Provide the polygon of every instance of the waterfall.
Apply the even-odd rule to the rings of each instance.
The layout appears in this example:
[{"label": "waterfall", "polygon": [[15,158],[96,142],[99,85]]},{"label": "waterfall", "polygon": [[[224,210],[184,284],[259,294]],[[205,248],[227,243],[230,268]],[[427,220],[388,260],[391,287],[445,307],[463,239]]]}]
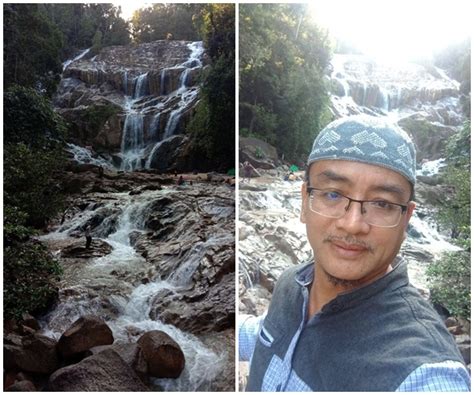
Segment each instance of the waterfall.
[{"label": "waterfall", "polygon": [[145,169],[151,169],[151,165],[156,152],[157,152],[158,148],[162,145],[163,141],[160,141],[156,143],[149,155],[145,165]]},{"label": "waterfall", "polygon": [[166,91],[165,85],[166,83],[166,74],[168,69],[167,68],[163,68],[165,69],[162,69],[160,77],[160,95],[163,96],[165,95]]},{"label": "waterfall", "polygon": [[146,95],[148,92],[148,73],[147,73],[140,75],[135,79],[134,86],[133,98],[136,99]]},{"label": "waterfall", "polygon": [[122,157],[122,161],[121,170],[132,171],[140,167],[144,145],[144,114],[131,109],[127,114],[125,119],[122,137],[121,149]]},{"label": "waterfall", "polygon": [[[161,118],[161,111],[156,112],[149,126],[149,135],[145,142],[144,125],[144,113],[148,108],[139,110],[134,107],[141,97],[149,94],[148,79],[148,73],[144,73],[134,79],[132,97],[125,103],[126,114],[122,136],[121,152],[122,162],[120,170],[131,171],[142,168],[146,146],[151,143],[155,144],[145,163],[145,168],[150,168],[154,154],[159,147],[158,142]],[[190,71],[203,67],[200,58],[204,50],[202,42],[194,42],[187,45],[191,52],[188,59],[184,62],[176,66],[162,69],[160,76],[160,96],[167,94],[173,99],[179,96],[179,101],[169,113],[168,119],[164,129],[163,139],[169,138],[176,133],[182,115],[193,102],[198,93],[198,88],[187,88]],[[169,71],[184,68],[179,78],[179,88],[173,92],[167,92],[169,83]],[[124,85],[126,80],[128,88],[128,74],[124,73]]]},{"label": "waterfall", "polygon": [[81,53],[74,58],[69,60],[67,60],[64,62],[63,63],[63,71],[72,63],[82,58],[89,52],[91,48],[90,48],[83,50]]},{"label": "waterfall", "polygon": [[127,94],[128,96],[128,73],[126,70],[123,75],[123,90],[126,96]]},{"label": "waterfall", "polygon": [[199,266],[201,261],[210,247],[224,245],[233,241],[232,236],[225,235],[227,236],[217,236],[209,238],[206,242],[197,242],[186,254],[180,267],[173,273],[167,281],[172,284],[178,287],[188,287],[192,282],[192,278]]},{"label": "waterfall", "polygon": [[181,100],[178,104],[178,108],[172,111],[166,125],[164,136],[164,139],[172,136],[175,132],[180,120],[182,114],[189,106],[196,97],[198,92],[195,90],[189,90],[184,92],[181,96]]},{"label": "waterfall", "polygon": [[75,145],[76,144],[68,143],[66,150],[73,155],[73,159],[78,163],[83,164],[91,164],[105,168],[113,169],[114,168],[111,163],[104,159],[99,156],[95,156],[88,148]]}]

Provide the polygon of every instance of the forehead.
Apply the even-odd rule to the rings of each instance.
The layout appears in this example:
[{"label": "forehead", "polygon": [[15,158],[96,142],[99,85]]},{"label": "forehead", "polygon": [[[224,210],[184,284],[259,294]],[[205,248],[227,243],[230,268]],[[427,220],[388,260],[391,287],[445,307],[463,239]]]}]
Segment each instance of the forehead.
[{"label": "forehead", "polygon": [[337,183],[352,188],[364,186],[367,189],[378,189],[397,192],[397,190],[402,194],[409,194],[411,190],[411,185],[407,179],[400,174],[390,169],[379,166],[354,161],[336,160],[323,160],[312,163],[309,169],[309,179],[311,185],[326,183]]}]

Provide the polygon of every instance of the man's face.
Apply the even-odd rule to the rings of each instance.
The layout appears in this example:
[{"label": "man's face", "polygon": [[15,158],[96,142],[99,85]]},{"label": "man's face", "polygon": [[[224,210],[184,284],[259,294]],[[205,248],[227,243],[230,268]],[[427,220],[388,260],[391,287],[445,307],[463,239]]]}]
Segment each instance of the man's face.
[{"label": "man's face", "polygon": [[[307,235],[314,254],[315,260],[322,270],[330,277],[359,285],[368,284],[384,274],[396,256],[404,239],[406,227],[415,207],[413,202],[408,203],[411,193],[411,184],[397,172],[377,166],[349,161],[325,160],[316,162],[310,167],[309,184],[302,184],[302,206],[301,221],[306,224]],[[334,191],[357,200],[375,200],[408,205],[407,211],[403,213],[400,222],[396,227],[388,228],[377,227],[366,223],[361,213],[361,204],[352,202],[348,211],[340,218],[328,218],[311,211],[309,207],[309,196],[306,190],[307,186]]]}]

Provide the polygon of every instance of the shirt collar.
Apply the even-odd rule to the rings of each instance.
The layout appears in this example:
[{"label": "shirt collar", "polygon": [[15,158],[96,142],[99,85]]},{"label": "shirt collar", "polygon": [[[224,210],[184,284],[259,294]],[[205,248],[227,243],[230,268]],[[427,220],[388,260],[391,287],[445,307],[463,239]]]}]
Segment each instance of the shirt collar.
[{"label": "shirt collar", "polygon": [[[407,264],[404,258],[397,256],[392,264],[393,270],[371,283],[355,289],[340,294],[324,306],[322,312],[335,312],[343,310],[372,296],[385,290],[393,290],[408,284]],[[314,276],[314,262],[309,262],[296,272],[295,280],[300,286],[305,287],[309,286],[313,282]]]}]

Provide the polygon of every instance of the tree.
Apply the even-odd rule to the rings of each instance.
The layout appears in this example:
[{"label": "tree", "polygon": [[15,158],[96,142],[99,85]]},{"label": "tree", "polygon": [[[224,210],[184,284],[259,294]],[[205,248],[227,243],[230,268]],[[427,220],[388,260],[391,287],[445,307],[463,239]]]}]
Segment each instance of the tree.
[{"label": "tree", "polygon": [[41,12],[37,4],[4,4],[4,84],[6,89],[15,84],[31,87],[50,96],[54,93],[62,71],[60,53],[63,42],[62,35],[58,28]]},{"label": "tree", "polygon": [[157,3],[149,7],[143,8],[135,12],[131,20],[133,38],[135,42],[140,43],[166,39],[171,35],[174,40],[182,40],[195,41],[199,40],[199,35],[193,23],[193,19],[197,17],[202,9],[205,8],[205,4],[184,4],[162,3]]},{"label": "tree", "polygon": [[62,168],[62,144],[65,128],[61,119],[53,110],[50,102],[34,89],[14,86],[4,93],[4,273],[4,310],[6,318],[18,318],[25,312],[31,313],[45,307],[57,293],[55,282],[61,271],[58,264],[47,251],[46,247],[32,238],[36,233],[33,227],[43,227],[49,218],[62,209],[62,199],[59,182],[54,176]]},{"label": "tree", "polygon": [[235,8],[233,4],[208,4],[195,19],[195,25],[202,35],[206,50],[211,60],[211,65],[203,77],[201,99],[195,114],[188,128],[192,136],[197,156],[207,158],[207,162],[212,164],[220,170],[226,171],[234,166],[235,150],[235,50]]},{"label": "tree", "polygon": [[307,155],[315,135],[328,121],[325,117],[328,98],[324,82],[324,73],[329,63],[330,56],[328,35],[305,20],[306,6],[297,4],[241,4],[240,9],[240,64],[240,96],[239,111],[241,135],[254,135],[276,146],[279,152],[291,160],[298,161]]},{"label": "tree", "polygon": [[445,199],[438,213],[438,218],[442,227],[449,230],[454,243],[462,248],[458,251],[445,253],[428,267],[427,275],[430,286],[432,300],[444,306],[454,315],[470,319],[470,300],[471,240],[471,206],[470,192],[471,188],[470,179],[470,122],[466,122],[461,132],[451,137],[445,152],[448,165],[444,175],[444,182],[452,187],[453,193]]},{"label": "tree", "polygon": [[57,180],[53,177],[55,173],[59,172],[63,163],[63,143],[65,128],[62,118],[54,112],[50,102],[33,89],[14,86],[4,93],[4,203],[16,208],[26,215],[25,220],[26,225],[38,227],[44,226],[47,220],[61,209],[62,198]]}]

